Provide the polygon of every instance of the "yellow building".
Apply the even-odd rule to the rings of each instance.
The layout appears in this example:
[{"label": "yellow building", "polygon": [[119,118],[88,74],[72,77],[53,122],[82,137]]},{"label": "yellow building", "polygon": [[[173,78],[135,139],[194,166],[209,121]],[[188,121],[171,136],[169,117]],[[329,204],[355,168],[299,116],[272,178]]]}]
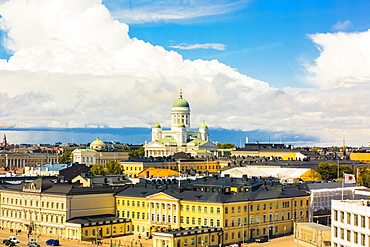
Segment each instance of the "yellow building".
[{"label": "yellow building", "polygon": [[190,227],[188,228],[182,228],[170,231],[159,231],[153,233],[153,247],[173,246],[221,246],[222,240],[222,235],[223,233],[222,228],[200,227]]},{"label": "yellow building", "polygon": [[128,152],[114,151],[101,151],[93,149],[76,149],[72,152],[73,158],[73,162],[89,165],[99,164],[103,165],[108,162],[112,160],[119,162],[120,161],[129,159],[128,158]]},{"label": "yellow building", "polygon": [[358,161],[364,163],[370,163],[370,153],[368,152],[354,152],[350,153],[350,160]]},{"label": "yellow building", "polygon": [[119,162],[122,166],[122,170],[123,174],[133,177],[137,177],[139,173],[140,173],[146,169],[149,168],[167,169],[176,170],[180,172],[190,170],[195,170],[203,172],[209,171],[210,172],[218,172],[222,168],[228,165],[228,162],[217,160],[213,161],[209,160],[188,160],[166,161],[161,161],[139,160],[129,160],[125,161]]},{"label": "yellow building", "polygon": [[[255,238],[263,236],[274,237],[292,233],[295,221],[302,222],[308,220],[309,196],[306,191],[294,185],[281,185],[278,180],[271,179],[216,177],[208,177],[192,181],[180,181],[171,179],[151,181],[147,180],[131,186],[116,195],[117,215],[121,218],[128,218],[132,219],[134,233],[148,236],[164,230],[173,231],[189,227],[199,227],[222,228],[222,235],[221,244],[237,242],[248,242]],[[171,239],[163,239],[168,246],[176,246]]]},{"label": "yellow building", "polygon": [[0,226],[4,228],[25,231],[29,231],[36,235],[43,234],[60,238],[81,239],[82,235],[80,229],[73,227],[67,224],[69,220],[87,216],[110,215],[115,216],[115,209],[114,190],[108,187],[96,187],[92,188],[84,187],[76,187],[70,184],[56,184],[48,180],[40,178],[29,183],[24,183],[7,187],[0,190],[1,194],[0,206],[1,210],[0,215]]},{"label": "yellow building", "polygon": [[331,245],[331,227],[322,225],[316,223],[310,222],[307,222],[303,223],[297,223],[295,228],[294,235],[294,241],[299,244],[304,246],[311,247],[330,247]]}]

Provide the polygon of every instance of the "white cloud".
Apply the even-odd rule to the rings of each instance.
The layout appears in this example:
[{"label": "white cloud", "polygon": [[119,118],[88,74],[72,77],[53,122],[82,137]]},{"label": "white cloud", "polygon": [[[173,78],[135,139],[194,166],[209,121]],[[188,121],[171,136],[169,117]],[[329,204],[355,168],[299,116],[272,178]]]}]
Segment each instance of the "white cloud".
[{"label": "white cloud", "polygon": [[[343,137],[360,146],[368,141],[366,134],[370,120],[368,105],[369,83],[347,85],[346,82],[359,82],[361,78],[367,78],[368,72],[364,69],[368,63],[368,32],[347,34],[343,33],[311,35],[312,40],[320,46],[321,52],[315,64],[308,68],[311,73],[311,80],[325,89],[271,88],[268,83],[253,79],[218,61],[184,60],[178,53],[135,39],[129,39],[127,25],[115,21],[100,1],[82,0],[11,0],[0,6],[1,27],[8,32],[8,38],[4,43],[5,47],[16,52],[8,61],[0,60],[0,116],[4,124],[16,123],[18,127],[44,126],[49,127],[120,126],[150,126],[157,118],[163,126],[169,126],[170,105],[177,98],[179,88],[183,89],[185,98],[190,102],[192,111],[192,124],[195,128],[205,120],[210,127],[236,128],[244,130],[267,129],[273,131],[295,131],[321,137],[323,141],[339,140],[339,146]],[[17,12],[25,13],[24,18],[13,18]]]},{"label": "white cloud", "polygon": [[370,30],[363,32],[347,33],[343,32],[333,33],[323,33],[311,35],[309,36],[316,45],[320,51],[320,56],[315,60],[315,64],[309,65],[306,67],[309,74],[308,78],[310,82],[324,88],[332,88],[352,85],[355,83],[364,83],[368,84],[370,80],[370,71],[368,67],[370,63]]},{"label": "white cloud", "polygon": [[183,44],[169,46],[169,47],[179,49],[189,50],[198,49],[209,49],[224,50],[226,49],[226,45],[218,43],[214,43],[196,44],[191,44],[181,43]]},{"label": "white cloud", "polygon": [[342,22],[340,21],[336,23],[336,24],[332,26],[332,29],[335,31],[342,31],[352,27],[353,26],[351,21],[350,20],[346,20]]},{"label": "white cloud", "polygon": [[[141,1],[129,1],[126,5],[120,4],[120,6],[114,5],[115,9],[113,13],[114,17],[125,23],[131,24],[134,23],[157,22],[174,22],[209,16],[219,15],[235,11],[244,7],[251,0],[220,0],[216,1],[210,0],[204,0],[200,1],[190,0],[165,1],[157,0],[143,0]],[[109,1],[105,2],[109,5]]]}]

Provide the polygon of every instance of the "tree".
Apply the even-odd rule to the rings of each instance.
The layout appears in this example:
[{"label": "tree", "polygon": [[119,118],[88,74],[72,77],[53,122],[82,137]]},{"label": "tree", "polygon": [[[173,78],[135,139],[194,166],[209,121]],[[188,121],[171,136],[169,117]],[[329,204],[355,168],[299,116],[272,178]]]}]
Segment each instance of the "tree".
[{"label": "tree", "polygon": [[61,164],[65,164],[69,162],[72,162],[72,153],[71,151],[67,151],[63,153],[62,156],[61,155],[58,159],[58,162]]},{"label": "tree", "polygon": [[106,172],[104,173],[110,175],[115,174],[119,174],[122,169],[122,165],[118,162],[114,160],[112,160],[108,162],[105,165],[104,172]]},{"label": "tree", "polygon": [[343,174],[346,173],[351,173],[354,171],[347,165],[339,165],[339,178],[338,175],[338,164],[327,163],[325,162],[321,162],[316,170],[322,177],[323,180],[331,181],[336,179],[341,180],[342,177],[343,179]]},{"label": "tree", "polygon": [[129,153],[129,159],[134,159],[140,157],[144,155],[145,151],[144,147],[143,146],[138,149],[136,150],[130,150]]},{"label": "tree", "polygon": [[94,164],[90,169],[90,170],[94,176],[95,175],[101,174],[101,171],[103,171],[103,166],[100,164]]},{"label": "tree", "polygon": [[362,166],[357,169],[358,175],[357,179],[356,180],[357,184],[362,186],[369,187],[370,187],[370,167],[366,166]]},{"label": "tree", "polygon": [[235,147],[235,144],[230,143],[226,143],[220,144],[222,143],[216,143],[216,144],[219,148],[220,149],[230,149]]}]

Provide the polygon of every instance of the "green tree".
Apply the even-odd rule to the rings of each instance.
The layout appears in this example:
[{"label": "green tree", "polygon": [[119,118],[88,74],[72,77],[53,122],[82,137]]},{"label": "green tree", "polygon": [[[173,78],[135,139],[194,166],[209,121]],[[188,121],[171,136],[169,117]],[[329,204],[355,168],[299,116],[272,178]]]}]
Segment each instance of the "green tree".
[{"label": "green tree", "polygon": [[105,174],[110,175],[115,174],[119,174],[122,169],[122,165],[118,162],[114,160],[112,160],[110,161],[106,163],[105,162],[105,166],[104,170]]},{"label": "green tree", "polygon": [[222,149],[230,149],[235,147],[235,144],[229,143],[224,143],[220,145],[219,148]]},{"label": "green tree", "polygon": [[338,164],[334,164],[326,162],[321,162],[316,170],[322,177],[323,180],[331,181],[336,179],[340,180],[343,178],[343,174],[346,173],[351,173],[354,171],[347,165],[339,165],[339,178],[338,175]]},{"label": "green tree", "polygon": [[71,151],[67,151],[63,153],[62,156],[61,155],[58,159],[58,162],[61,164],[65,164],[69,162],[72,162],[72,153]]},{"label": "green tree", "polygon": [[358,176],[356,179],[357,184],[362,186],[369,187],[370,187],[370,167],[366,166],[362,166],[362,167],[357,168]]},{"label": "green tree", "polygon": [[97,175],[101,173],[102,170],[103,172],[103,166],[100,164],[95,164],[90,168],[90,172],[91,171],[93,175]]},{"label": "green tree", "polygon": [[138,149],[136,150],[130,150],[129,153],[129,159],[134,159],[140,157],[144,155],[145,151],[144,147],[143,146]]}]

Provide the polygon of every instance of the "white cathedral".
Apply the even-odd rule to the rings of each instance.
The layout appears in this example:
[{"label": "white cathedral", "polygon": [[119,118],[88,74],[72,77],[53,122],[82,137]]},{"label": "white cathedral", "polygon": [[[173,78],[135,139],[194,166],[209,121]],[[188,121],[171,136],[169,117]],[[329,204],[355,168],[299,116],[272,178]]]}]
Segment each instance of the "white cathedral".
[{"label": "white cathedral", "polygon": [[203,122],[198,130],[190,130],[190,108],[189,104],[182,96],[182,92],[180,89],[180,97],[176,100],[174,102],[172,106],[171,117],[171,130],[163,130],[157,120],[152,129],[152,141],[144,146],[145,150],[145,157],[160,157],[172,155],[179,152],[189,153],[193,156],[213,156],[213,153],[218,150],[218,146],[210,142],[209,141],[209,130],[207,125]]}]

